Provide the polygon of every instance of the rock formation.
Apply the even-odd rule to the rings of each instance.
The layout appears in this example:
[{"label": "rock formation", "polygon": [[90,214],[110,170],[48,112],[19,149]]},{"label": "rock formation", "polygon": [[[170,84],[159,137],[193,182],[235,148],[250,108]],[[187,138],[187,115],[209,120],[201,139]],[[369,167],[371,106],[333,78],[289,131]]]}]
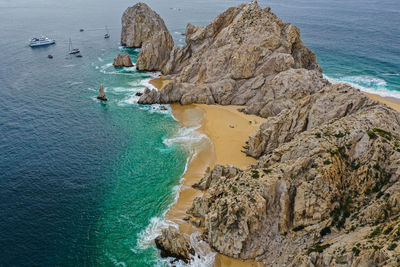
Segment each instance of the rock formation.
[{"label": "rock formation", "polygon": [[139,102],[145,104],[158,103],[172,103],[179,102],[183,104],[198,103],[227,105],[231,104],[242,105],[263,103],[262,87],[267,86],[274,77],[279,73],[293,68],[298,69],[302,68],[321,73],[315,54],[301,42],[299,29],[288,23],[284,23],[267,8],[263,9],[254,1],[253,3],[230,8],[215,19],[206,27],[197,27],[189,24],[186,29],[186,45],[181,48],[176,47],[172,50],[170,58],[165,66],[161,69],[163,73],[171,75],[171,80],[164,90],[156,94],[150,100],[145,94]]},{"label": "rock formation", "polygon": [[[195,199],[186,219],[196,226],[204,227],[203,239],[217,251],[234,258],[255,259],[267,266],[400,266],[400,114],[384,105],[369,99],[358,90],[346,84],[332,84],[324,79],[314,53],[302,44],[299,29],[288,23],[284,23],[267,8],[262,8],[255,2],[227,9],[206,27],[186,26],[186,45],[181,48],[172,46],[168,60],[149,64],[167,75],[170,82],[160,91],[146,89],[138,102],[143,104],[162,103],[199,103],[228,105],[232,104],[243,105],[243,112],[258,115],[268,119],[249,137],[245,153],[257,159],[257,163],[244,170],[231,166],[216,165],[213,170],[208,170],[202,179],[192,187],[205,191],[203,195]],[[190,245],[181,240],[175,229],[166,229],[157,242],[163,251],[188,260]],[[149,54],[144,62],[157,62]]]},{"label": "rock formation", "polygon": [[144,3],[139,3],[129,8],[123,13],[122,21],[121,44],[129,48],[141,48],[137,61],[137,70],[144,70],[153,71],[162,69],[169,59],[170,53],[174,46],[173,40],[163,20],[160,16]]},{"label": "rock formation", "polygon": [[99,95],[97,97],[98,100],[104,101],[108,101],[108,100],[105,95],[104,88],[103,84],[101,84],[99,90]]},{"label": "rock formation", "polygon": [[118,54],[116,58],[114,59],[113,66],[116,67],[132,67],[133,65],[132,60],[131,62],[131,58],[128,52],[124,54]]},{"label": "rock formation", "polygon": [[177,259],[187,261],[192,259],[195,254],[194,250],[191,246],[190,241],[181,234],[177,228],[170,226],[169,228],[162,230],[161,235],[157,237],[155,241],[156,245],[161,251],[161,257],[173,257]]}]

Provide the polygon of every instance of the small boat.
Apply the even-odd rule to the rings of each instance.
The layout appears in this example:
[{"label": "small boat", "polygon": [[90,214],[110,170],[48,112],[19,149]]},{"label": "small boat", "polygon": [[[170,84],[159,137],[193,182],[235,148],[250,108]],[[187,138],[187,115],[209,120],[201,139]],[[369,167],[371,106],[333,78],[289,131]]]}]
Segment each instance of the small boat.
[{"label": "small boat", "polygon": [[108,100],[105,96],[104,87],[102,83],[100,86],[99,92],[99,96],[98,94],[97,99],[101,100],[102,101],[108,101]]},{"label": "small boat", "polygon": [[75,56],[77,57],[81,57],[83,56],[79,53],[76,53]]},{"label": "small boat", "polygon": [[186,36],[186,33],[185,32],[181,32],[182,37],[183,36]]},{"label": "small boat", "polygon": [[110,38],[110,36],[107,26],[104,28],[106,28],[106,32],[108,33],[104,34],[104,38],[106,39]]},{"label": "small boat", "polygon": [[82,28],[81,27],[80,32],[83,32],[85,30]]},{"label": "small boat", "polygon": [[80,53],[80,50],[77,48],[71,48],[73,47],[72,44],[71,37],[69,40],[69,54],[76,54]]},{"label": "small boat", "polygon": [[49,59],[53,59],[53,56],[49,54],[48,57]]},{"label": "small boat", "polygon": [[36,37],[32,38],[29,42],[29,46],[32,47],[45,46],[55,44],[55,40],[53,39],[48,38],[48,37],[43,36],[38,38]]}]

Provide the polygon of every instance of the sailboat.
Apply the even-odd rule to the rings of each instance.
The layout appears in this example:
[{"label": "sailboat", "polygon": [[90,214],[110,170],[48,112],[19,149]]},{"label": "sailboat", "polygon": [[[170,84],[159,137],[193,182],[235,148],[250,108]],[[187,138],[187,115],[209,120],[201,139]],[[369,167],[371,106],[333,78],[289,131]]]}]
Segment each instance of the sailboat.
[{"label": "sailboat", "polygon": [[105,26],[106,32],[108,33],[104,34],[104,38],[106,39],[110,38],[110,36],[107,26]]},{"label": "sailboat", "polygon": [[69,54],[79,54],[80,52],[81,51],[77,48],[73,48],[71,38],[69,38]]},{"label": "sailboat", "polygon": [[102,101],[108,101],[108,100],[105,96],[104,87],[102,83],[100,86],[99,92],[99,96],[98,94],[97,99],[101,100]]}]

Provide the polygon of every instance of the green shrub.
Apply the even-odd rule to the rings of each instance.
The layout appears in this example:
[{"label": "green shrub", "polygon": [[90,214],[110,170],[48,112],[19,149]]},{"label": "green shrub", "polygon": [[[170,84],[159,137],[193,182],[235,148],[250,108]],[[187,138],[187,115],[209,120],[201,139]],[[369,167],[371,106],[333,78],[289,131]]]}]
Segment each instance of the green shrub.
[{"label": "green shrub", "polygon": [[345,136],[345,134],[340,132],[339,133],[332,135],[335,136],[337,138],[341,138]]},{"label": "green shrub", "polygon": [[259,172],[256,170],[252,170],[252,178],[257,179],[259,178]]},{"label": "green shrub", "polygon": [[352,250],[355,256],[358,256],[360,254],[360,250],[356,247],[353,247]]},{"label": "green shrub", "polygon": [[324,236],[331,233],[331,230],[329,226],[324,228],[320,231],[320,235],[323,236]]},{"label": "green shrub", "polygon": [[322,253],[325,249],[330,247],[332,245],[330,244],[321,245],[317,244],[315,247],[308,250],[308,254],[313,253],[311,252],[315,252]]},{"label": "green shrub", "polygon": [[395,249],[397,246],[397,244],[396,243],[392,243],[388,248],[388,250],[392,250],[391,251]]},{"label": "green shrub", "polygon": [[263,169],[263,172],[266,174],[268,174],[272,172],[272,170],[270,169]]},{"label": "green shrub", "polygon": [[302,230],[306,227],[303,225],[299,225],[301,226],[298,226],[292,229],[294,232],[297,232]]},{"label": "green shrub", "polygon": [[367,133],[371,140],[372,139],[376,139],[377,137],[377,135],[373,132],[375,131],[369,130],[368,129]]}]

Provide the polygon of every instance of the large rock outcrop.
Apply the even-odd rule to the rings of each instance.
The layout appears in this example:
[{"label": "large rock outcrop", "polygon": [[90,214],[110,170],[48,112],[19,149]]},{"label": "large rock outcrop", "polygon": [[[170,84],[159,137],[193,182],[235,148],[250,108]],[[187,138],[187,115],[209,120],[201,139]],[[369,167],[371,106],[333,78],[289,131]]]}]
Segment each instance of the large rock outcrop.
[{"label": "large rock outcrop", "polygon": [[171,51],[174,46],[173,40],[162,18],[145,3],[139,3],[126,9],[122,17],[121,44],[129,48],[142,48],[138,56],[137,63],[137,69],[150,71],[162,69],[169,59]]},{"label": "large rock outcrop", "polygon": [[[299,31],[294,25],[284,23],[267,8],[262,8],[254,2],[227,9],[206,27],[187,26],[185,47],[172,47],[168,60],[157,64],[170,81],[161,91],[147,89],[138,101],[143,104],[162,103],[179,103],[231,104],[244,105],[242,111],[268,118],[250,137],[246,145],[246,153],[257,159],[257,163],[244,170],[231,166],[216,165],[213,170],[208,170],[202,179],[192,187],[205,191],[203,195],[195,199],[191,208],[187,211],[193,224],[204,228],[203,239],[217,251],[234,258],[255,259],[268,266],[399,266],[400,260],[400,113],[366,97],[358,90],[346,84],[332,84],[324,79],[314,53],[302,44]],[[163,242],[174,255],[187,259],[189,244],[179,241],[177,246],[170,242]],[[160,239],[174,240],[179,234],[173,229],[165,229]],[[146,63],[155,61],[149,54]]]},{"label": "large rock outcrop", "polygon": [[260,91],[263,86],[268,84],[278,73],[292,69],[304,69],[313,70],[317,73],[321,72],[314,53],[303,45],[299,29],[288,23],[284,23],[267,8],[263,9],[255,2],[230,8],[215,19],[207,27],[188,25],[186,31],[186,45],[181,48],[175,47],[172,51],[169,61],[162,70],[164,74],[170,74],[171,81],[166,89],[154,95],[154,98],[149,98],[145,95],[138,101],[145,104],[158,103],[170,103],[179,102],[183,104],[198,103],[227,105],[231,104],[244,105],[251,103],[255,104],[263,101]]},{"label": "large rock outcrop", "polygon": [[116,58],[114,59],[113,64],[114,67],[132,67],[133,65],[131,58],[128,52],[124,54],[118,54]]},{"label": "large rock outcrop", "polygon": [[[200,188],[208,191],[204,195],[195,199],[189,213],[202,220],[200,224],[204,225],[207,242],[218,251],[231,257],[249,259],[258,259],[269,266],[274,264],[285,266],[298,261],[307,262],[312,252],[316,252],[312,257],[319,258],[312,261],[321,263],[315,266],[334,266],[340,262],[352,266],[368,262],[374,253],[383,253],[384,257],[378,260],[377,266],[398,262],[400,254],[390,250],[400,244],[400,148],[400,115],[389,108],[377,104],[364,107],[350,115],[296,135],[292,140],[281,145],[260,158],[257,164],[232,176],[228,170],[233,167],[218,167],[205,175],[200,184],[210,185]],[[333,247],[328,254],[320,254],[329,246]],[[343,259],[342,254],[351,255]],[[357,258],[361,255],[366,258]]]}]

